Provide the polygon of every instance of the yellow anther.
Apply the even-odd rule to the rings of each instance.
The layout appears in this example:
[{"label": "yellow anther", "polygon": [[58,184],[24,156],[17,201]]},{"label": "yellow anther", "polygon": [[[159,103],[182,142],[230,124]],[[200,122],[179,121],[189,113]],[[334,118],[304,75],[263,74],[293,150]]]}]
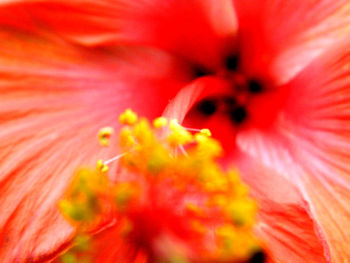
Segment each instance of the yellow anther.
[{"label": "yellow anther", "polygon": [[195,140],[197,143],[198,152],[204,157],[204,156],[211,157],[218,157],[222,153],[222,149],[220,145],[217,141],[210,138],[208,136],[201,133],[197,133],[196,135],[195,133]]},{"label": "yellow anther", "polygon": [[216,232],[217,236],[223,238],[233,238],[236,234],[235,228],[230,224],[226,224],[219,227]]},{"label": "yellow anther", "polygon": [[135,139],[132,132],[128,127],[124,127],[121,131],[120,134],[120,145],[123,147],[129,148],[135,145]]},{"label": "yellow anther", "polygon": [[153,131],[149,123],[146,119],[140,119],[135,125],[133,128],[132,133],[135,138],[136,142],[143,147],[151,146],[151,145],[155,144],[155,136]]},{"label": "yellow anther", "polygon": [[200,133],[209,137],[211,136],[211,133],[209,129],[202,129],[201,128]]},{"label": "yellow anther", "polygon": [[92,209],[87,202],[83,202],[79,200],[60,200],[58,204],[58,206],[63,214],[70,220],[76,221],[76,222],[88,220],[93,217],[92,216]]},{"label": "yellow anther", "polygon": [[168,152],[161,148],[157,148],[159,149],[154,149],[154,151],[152,155],[149,159],[147,165],[148,170],[151,174],[155,175],[162,171],[162,170],[168,166],[171,161]]},{"label": "yellow anther", "polygon": [[161,128],[166,126],[168,122],[168,120],[164,117],[159,117],[155,119],[154,118],[153,125],[156,128]]},{"label": "yellow anther", "polygon": [[239,226],[248,225],[250,225],[254,223],[253,219],[257,209],[256,204],[256,203],[252,201],[250,202],[245,199],[242,199],[244,200],[231,202],[226,208],[228,215],[234,223],[235,224]]},{"label": "yellow anther", "polygon": [[110,138],[113,133],[114,133],[114,129],[111,127],[104,127],[99,130],[98,135],[99,142],[101,146],[109,146],[110,142]]},{"label": "yellow anther", "polygon": [[201,133],[197,133],[193,136],[195,137],[195,141],[199,144],[202,143],[206,143],[208,140],[208,136],[205,135]]},{"label": "yellow anther", "polygon": [[216,232],[216,236],[218,240],[221,244],[220,249],[221,249],[221,253],[227,257],[229,257],[232,255],[236,254],[236,256],[238,256],[236,250],[244,249],[238,246],[238,242],[240,242],[239,238],[244,238],[243,236],[239,236],[235,228],[230,224],[225,224],[218,228]]},{"label": "yellow anther", "polygon": [[[223,178],[219,173],[215,173],[215,171],[214,170],[211,177],[206,180],[208,180],[205,184],[205,188],[206,190],[211,192],[218,191],[226,191],[228,186],[226,178]],[[206,171],[207,173],[211,173],[209,168],[209,171]]]},{"label": "yellow anther", "polygon": [[220,207],[224,207],[227,206],[228,202],[228,197],[225,195],[219,194],[221,195],[218,195],[214,196],[211,204],[216,205]]},{"label": "yellow anther", "polygon": [[137,197],[139,190],[138,186],[134,184],[126,182],[127,183],[119,183],[114,187],[114,191],[115,201],[117,205],[120,209],[124,209],[133,198]]},{"label": "yellow anther", "polygon": [[78,260],[76,256],[75,255],[75,254],[69,252],[65,253],[63,256],[62,254],[61,261],[63,263],[78,263]]},{"label": "yellow anther", "polygon": [[74,216],[72,216],[74,212],[74,208],[72,204],[72,203],[67,200],[63,199],[58,202],[58,206],[63,214],[66,216],[69,216],[67,217],[71,218]]},{"label": "yellow anther", "polygon": [[170,128],[175,127],[173,126],[178,126],[181,124],[179,124],[177,119],[171,119],[169,124]]},{"label": "yellow anther", "polygon": [[103,160],[99,159],[101,160],[98,160],[96,166],[97,170],[103,173],[106,173],[109,169],[109,167],[105,164],[104,164]]},{"label": "yellow anther", "polygon": [[127,109],[126,111],[119,116],[119,120],[121,124],[129,125],[133,125],[137,122],[138,118],[137,114],[130,109]]},{"label": "yellow anther", "polygon": [[98,214],[96,214],[102,210],[103,205],[100,201],[99,196],[103,193],[107,192],[108,186],[109,184],[105,175],[100,173],[95,170],[90,170],[84,168],[77,171],[72,183],[68,189],[64,199],[60,200],[58,205],[61,211],[66,218],[74,224],[79,223],[84,224],[89,222],[93,222],[97,218]]},{"label": "yellow anther", "polygon": [[171,146],[177,146],[186,144],[192,142],[193,138],[192,134],[179,124],[178,125],[177,120],[174,119],[170,121],[170,126],[169,124],[170,130],[170,134],[168,137],[168,142],[169,142]]},{"label": "yellow anther", "polygon": [[76,243],[75,249],[79,251],[85,251],[89,250],[90,246],[89,241],[90,241],[90,237],[87,235],[79,235],[75,238],[74,243]]}]

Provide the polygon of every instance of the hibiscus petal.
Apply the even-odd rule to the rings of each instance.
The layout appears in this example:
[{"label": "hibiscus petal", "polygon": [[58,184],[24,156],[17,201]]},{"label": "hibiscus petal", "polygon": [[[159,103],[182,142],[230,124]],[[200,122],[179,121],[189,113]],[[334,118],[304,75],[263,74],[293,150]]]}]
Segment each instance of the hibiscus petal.
[{"label": "hibiscus petal", "polygon": [[168,118],[174,118],[181,122],[183,122],[186,116],[195,103],[207,97],[213,96],[224,95],[229,95],[231,91],[231,85],[223,79],[208,76],[197,79],[181,89],[176,95],[169,103],[163,115]]},{"label": "hibiscus petal", "polygon": [[322,0],[318,1],[308,0],[297,0],[293,1],[275,0],[234,0],[239,27],[240,46],[242,54],[243,66],[247,72],[255,77],[263,76],[267,74],[275,81],[279,83],[285,82],[293,77],[311,61],[339,39],[343,38],[350,29],[350,4],[348,0],[332,1],[334,0]]},{"label": "hibiscus petal", "polygon": [[259,214],[257,232],[266,245],[269,256],[273,262],[284,262],[287,257],[290,262],[301,263],[316,263],[327,262],[328,246],[323,240],[313,220],[309,215],[309,209],[298,189],[286,179],[275,171],[263,165],[256,160],[242,153],[239,158],[235,159],[244,180],[249,185],[251,193],[258,201],[259,205]]},{"label": "hibiscus petal", "polygon": [[42,0],[20,1],[5,1],[0,12],[0,21],[7,25],[18,25],[21,20],[20,26],[27,30],[36,30],[38,26],[54,31],[68,39],[86,45],[100,45],[122,43],[157,46],[176,53],[189,59],[194,63],[210,67],[220,64],[222,58],[230,47],[227,41],[233,38],[237,29],[231,0],[225,0],[218,2],[214,0],[194,0],[190,1],[182,0],[163,1],[159,0],[154,1],[100,0],[92,0],[84,1],[84,5],[80,0],[67,1],[63,0]]},{"label": "hibiscus petal", "polygon": [[117,37],[117,30],[116,1],[100,0],[101,1],[88,0],[83,2],[78,0],[69,1],[59,0],[46,1],[48,0],[31,0],[27,1],[15,0],[10,0],[6,1],[1,1],[0,18],[1,24],[8,26],[15,26],[28,31],[36,32],[40,29],[45,29],[48,31],[53,31],[65,38],[78,43],[89,46],[106,44],[115,42]]},{"label": "hibiscus petal", "polygon": [[262,203],[265,204],[260,209],[260,220],[258,234],[265,242],[267,247],[272,249],[267,251],[272,254],[271,256],[275,262],[284,262],[288,257],[289,262],[302,263],[314,263],[329,262],[327,254],[325,255],[323,243],[315,229],[315,223],[310,217],[307,210],[302,206],[290,204],[285,204],[275,203],[265,199]]},{"label": "hibiscus petal", "polygon": [[[142,254],[143,251],[136,246],[130,241],[130,242],[125,241],[121,236],[120,232],[122,231],[124,221],[120,220],[119,222],[115,222],[114,224],[93,236],[91,238],[90,247],[92,248],[89,252],[92,254],[89,258],[92,262],[97,263],[103,263],[126,262],[133,262],[137,263],[138,254]],[[147,262],[147,258],[143,254],[144,261],[140,262]]]},{"label": "hibiscus petal", "polygon": [[116,3],[118,14],[118,31],[120,34],[120,40],[128,43],[145,44],[160,47],[173,52],[202,65],[211,68],[219,65],[227,50],[232,48],[230,41],[235,35],[236,29],[236,23],[231,0],[225,0],[219,1],[211,0],[175,0],[165,1],[161,0],[149,1],[136,0],[138,1],[117,0]]},{"label": "hibiscus petal", "polygon": [[[303,92],[305,96],[292,106],[291,100],[286,110],[289,118],[301,128],[295,137],[305,145],[303,155],[304,161],[302,165],[304,172],[300,179],[300,185],[317,219],[331,246],[331,254],[334,262],[347,262],[350,258],[350,253],[348,247],[350,240],[350,197],[349,193],[350,187],[349,125],[350,115],[349,103],[350,99],[350,37],[336,45],[324,55],[313,63],[290,84],[291,94],[291,99],[295,98]],[[296,151],[297,156],[301,156],[300,151]],[[304,98],[308,96],[308,101]]]},{"label": "hibiscus petal", "polygon": [[323,181],[313,176],[307,175],[302,178],[303,190],[308,201],[311,205],[312,212],[319,224],[321,229],[324,234],[326,242],[329,243],[332,262],[338,263],[347,262],[350,258],[349,247],[348,245],[350,241],[349,235],[350,223],[350,198],[349,189],[330,181]]},{"label": "hibiscus petal", "polygon": [[[2,212],[0,216],[1,242],[0,258],[5,262],[26,262],[56,248],[68,237],[72,230],[59,214],[56,204],[77,167],[84,165],[95,165],[96,159],[113,157],[116,153],[116,146],[109,149],[101,149],[97,142],[96,134],[100,127],[117,125],[118,115],[127,107],[131,107],[146,116],[153,117],[160,115],[167,102],[188,79],[186,65],[170,56],[155,50],[140,48],[115,48],[111,49],[89,48],[73,45],[52,34],[48,34],[45,30],[35,36],[14,28],[2,28],[0,35],[2,40],[0,44],[0,127],[0,156],[2,161],[0,167],[0,208]],[[112,138],[112,146],[116,143]]]},{"label": "hibiscus petal", "polygon": [[350,39],[349,37],[335,45],[306,68],[284,88],[289,92],[284,110],[277,119],[275,126],[268,131],[255,131],[240,135],[239,144],[245,151],[260,159],[268,166],[280,171],[284,171],[288,178],[298,186],[307,201],[320,229],[329,245],[332,262],[347,262],[350,258],[350,253],[348,247],[350,240],[350,210],[349,199],[350,181],[349,130],[350,110],[349,106],[350,96]]}]

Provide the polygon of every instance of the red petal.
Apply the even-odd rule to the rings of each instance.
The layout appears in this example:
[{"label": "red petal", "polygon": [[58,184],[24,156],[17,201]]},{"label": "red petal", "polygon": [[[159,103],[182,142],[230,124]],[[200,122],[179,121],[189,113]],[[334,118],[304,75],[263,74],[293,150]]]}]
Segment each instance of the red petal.
[{"label": "red petal", "polygon": [[304,187],[304,193],[311,207],[313,214],[325,236],[325,240],[329,245],[332,262],[337,263],[341,263],[349,261],[350,257],[349,245],[350,241],[350,193],[349,189],[330,181],[325,181],[323,182],[314,176],[305,176],[302,180]]},{"label": "red petal", "polygon": [[325,254],[323,244],[317,233],[314,221],[309,216],[305,208],[299,205],[274,203],[265,200],[260,210],[259,236],[263,239],[274,262],[283,262],[287,259],[295,263],[320,263],[329,262],[327,254]]},{"label": "red petal", "polygon": [[34,26],[40,25],[50,31],[54,31],[66,38],[88,45],[122,43],[157,46],[173,52],[192,60],[196,63],[203,63],[208,67],[219,63],[223,52],[227,51],[227,40],[235,34],[236,24],[231,0],[225,0],[218,2],[214,0],[197,0],[191,1],[181,0],[161,1],[163,0],[147,1],[136,0],[132,1],[124,0],[90,0],[83,3],[78,0],[67,1],[59,0],[34,0],[30,1],[13,1],[13,4],[3,7],[0,16],[0,20],[6,24],[17,25],[19,21],[27,23],[19,23],[27,30]]},{"label": "red petal", "polygon": [[1,25],[15,26],[28,31],[37,32],[39,28],[48,32],[55,31],[59,35],[65,38],[84,45],[100,45],[114,42],[117,38],[117,30],[116,1],[100,0],[101,1],[88,0],[83,3],[78,0],[67,1],[61,0],[50,0],[52,1],[38,0],[21,1],[15,0],[9,0],[1,3],[0,16]]},{"label": "red petal", "polygon": [[[300,184],[307,199],[331,247],[332,262],[345,262],[350,260],[350,252],[347,245],[350,241],[350,193],[350,164],[350,157],[349,153],[350,147],[349,138],[350,102],[350,37],[335,46],[306,69],[289,85],[291,92],[289,103],[285,114],[297,126],[295,137],[303,147],[303,151],[296,149],[294,154],[301,164],[304,171],[300,179]],[[300,98],[296,102],[295,98]]]},{"label": "red petal", "polygon": [[282,176],[274,171],[262,165],[257,161],[241,154],[236,161],[240,169],[243,179],[247,182],[250,187],[251,193],[259,202],[259,217],[257,231],[259,236],[266,245],[269,258],[272,262],[284,262],[287,258],[290,262],[297,263],[316,263],[327,262],[328,246],[321,238],[313,219],[310,218],[308,208],[297,188],[293,186],[290,182]]},{"label": "red petal", "polygon": [[163,114],[169,118],[174,118],[181,122],[183,121],[188,113],[195,103],[206,97],[222,95],[229,95],[231,91],[231,88],[229,83],[223,79],[218,78],[214,77],[203,77],[197,79],[181,89],[177,94],[175,98],[171,100],[167,106],[166,110]]},{"label": "red petal", "polygon": [[98,158],[110,158],[116,154],[116,149],[100,149],[96,137],[98,129],[106,125],[113,126],[117,125],[118,115],[127,107],[131,107],[145,116],[154,117],[162,112],[167,102],[187,79],[185,72],[186,66],[163,53],[149,49],[125,48],[111,49],[81,48],[63,41],[54,35],[31,35],[13,28],[1,31],[0,56],[0,98],[2,102],[0,106],[0,155],[1,159],[0,172],[0,231],[1,243],[0,258],[5,262],[22,262],[57,248],[68,236],[71,232],[69,225],[61,218],[56,205],[76,168],[82,165],[94,165]]},{"label": "red petal", "polygon": [[93,249],[89,252],[93,252],[92,257],[94,263],[107,263],[124,262],[126,263],[131,262],[135,262],[135,260],[140,249],[131,242],[127,242],[122,238],[120,233],[121,229],[120,222],[117,222],[116,224],[92,237],[91,245]]},{"label": "red petal", "polygon": [[260,77],[267,74],[273,79],[278,82],[284,82],[292,77],[311,61],[337,40],[345,36],[350,29],[350,9],[348,0],[322,0],[318,1],[308,0],[296,0],[292,1],[278,0],[234,0],[238,21],[239,28],[240,46],[242,53],[243,66],[247,72],[255,77]]},{"label": "red petal", "polygon": [[290,181],[295,183],[299,188],[307,201],[311,211],[317,222],[330,248],[330,255],[333,262],[345,262],[350,259],[350,253],[348,247],[350,240],[350,212],[349,199],[350,181],[349,177],[350,171],[350,142],[349,137],[350,103],[350,66],[350,38],[348,38],[333,47],[307,67],[293,80],[284,88],[289,91],[286,107],[277,119],[275,126],[268,131],[253,131],[239,135],[239,144],[243,149],[262,161],[267,165],[287,175]]},{"label": "red petal", "polygon": [[160,0],[146,1],[136,0],[138,1],[117,0],[116,3],[118,14],[118,31],[120,34],[120,39],[128,43],[145,44],[159,47],[169,50],[194,61],[196,63],[201,63],[209,68],[219,65],[224,54],[230,48],[228,41],[234,36],[236,29],[236,23],[231,0],[225,0],[219,1],[211,0],[195,0],[191,1],[183,0],[170,0],[166,1]]}]

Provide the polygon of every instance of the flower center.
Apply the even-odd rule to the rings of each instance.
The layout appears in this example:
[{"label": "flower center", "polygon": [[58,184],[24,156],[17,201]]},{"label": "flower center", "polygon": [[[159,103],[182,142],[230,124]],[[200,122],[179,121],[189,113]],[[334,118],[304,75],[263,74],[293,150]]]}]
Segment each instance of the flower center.
[{"label": "flower center", "polygon": [[233,54],[228,56],[227,57],[225,60],[225,65],[227,69],[231,71],[236,70],[237,70],[237,69],[239,65],[239,56],[237,54]]},{"label": "flower center", "polygon": [[248,88],[249,92],[254,93],[259,93],[263,91],[263,86],[261,82],[260,84],[260,81],[252,79],[248,82]]},{"label": "flower center", "polygon": [[239,124],[243,122],[247,117],[247,113],[245,107],[243,106],[237,106],[239,107],[234,107],[230,112],[230,117],[231,121],[235,123],[235,124]]},{"label": "flower center", "polygon": [[195,102],[187,112],[184,119],[184,125],[194,127],[200,129],[204,127],[209,128],[213,134],[213,137],[219,140],[223,146],[226,154],[233,156],[240,151],[237,148],[239,143],[236,139],[239,134],[250,129],[259,130],[268,130],[278,118],[276,117],[281,113],[288,94],[288,89],[284,89],[275,85],[273,81],[264,76],[247,71],[244,67],[239,53],[234,52],[226,56],[222,63],[221,67],[209,73],[205,76],[201,76],[195,79],[191,84],[194,88],[199,87],[204,90]]},{"label": "flower center", "polygon": [[[99,249],[92,240],[111,235],[109,239],[119,244],[124,243],[128,248],[133,247],[134,252],[127,252],[136,256],[140,250],[148,262],[244,262],[255,259],[261,250],[261,244],[253,233],[257,203],[249,197],[246,186],[242,183],[236,170],[225,171],[218,165],[216,159],[221,155],[222,150],[218,142],[211,138],[210,130],[204,129],[191,133],[192,129],[186,129],[174,120],[169,120],[162,117],[155,119],[152,126],[146,119],[139,119],[134,112],[128,110],[120,116],[120,122],[125,125],[120,132],[120,147],[123,153],[107,161],[98,161],[96,169],[80,169],[59,205],[63,214],[76,228],[76,239],[87,237],[90,241],[90,251],[81,250],[81,246],[74,246],[63,256],[78,259],[88,256],[94,258]],[[115,182],[107,178],[108,164],[118,159],[118,175]],[[99,140],[103,146],[108,145],[108,137],[113,132],[108,127],[99,132]],[[91,234],[106,225],[106,221],[112,222],[111,226],[95,236]]]}]

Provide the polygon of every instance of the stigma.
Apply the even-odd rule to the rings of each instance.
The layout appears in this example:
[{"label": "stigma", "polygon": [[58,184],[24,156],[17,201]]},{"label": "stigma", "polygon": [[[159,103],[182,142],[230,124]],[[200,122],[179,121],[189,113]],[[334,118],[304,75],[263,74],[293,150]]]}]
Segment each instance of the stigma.
[{"label": "stigma", "polygon": [[[76,229],[76,238],[88,236],[88,240],[93,240],[95,232],[108,220],[115,223],[115,231],[110,231],[111,240],[117,240],[135,249],[131,254],[137,255],[140,249],[148,262],[203,262],[245,262],[250,260],[258,251],[262,251],[262,245],[253,232],[257,210],[257,204],[249,195],[247,187],[241,180],[236,169],[224,171],[218,163],[218,159],[222,154],[220,143],[211,137],[211,132],[207,129],[198,130],[184,127],[175,119],[157,118],[151,122],[128,109],[120,117],[120,122],[123,126],[119,132],[119,147],[122,153],[106,161],[98,160],[95,168],[83,168],[78,170],[59,205],[62,214]],[[108,164],[112,162],[118,162],[117,180],[109,180]],[[76,249],[77,243],[73,243],[71,248],[63,255],[78,259],[84,252]],[[89,250],[85,255],[93,255]],[[110,233],[108,229],[101,232]],[[129,227],[120,227],[125,224]],[[93,244],[89,249],[94,249]]]}]

